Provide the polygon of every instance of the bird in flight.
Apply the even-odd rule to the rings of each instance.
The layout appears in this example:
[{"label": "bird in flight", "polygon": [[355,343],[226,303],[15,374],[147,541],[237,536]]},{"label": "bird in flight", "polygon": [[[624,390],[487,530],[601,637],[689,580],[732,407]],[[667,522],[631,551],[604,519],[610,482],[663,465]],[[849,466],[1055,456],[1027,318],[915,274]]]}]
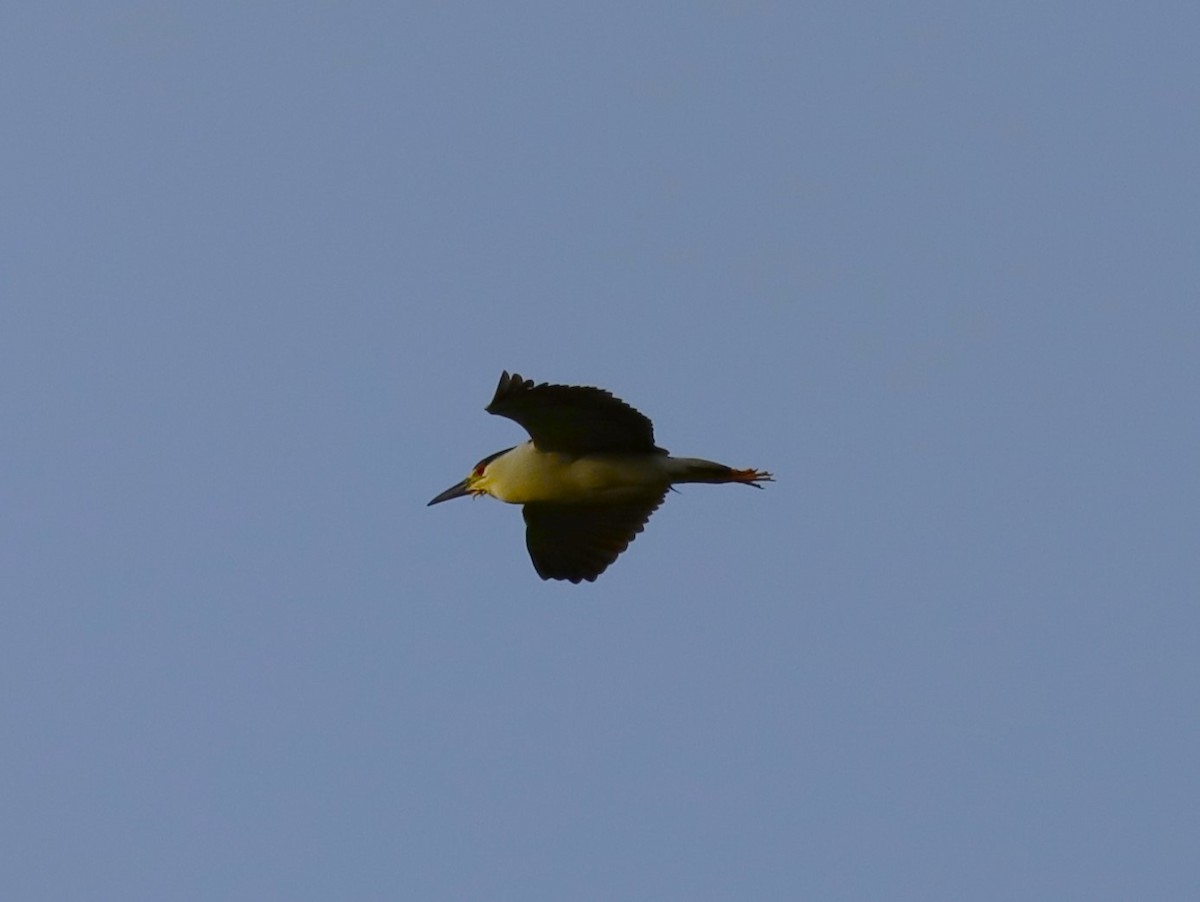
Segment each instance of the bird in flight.
[{"label": "bird in flight", "polygon": [[430,500],[429,507],[457,497],[489,495],[505,502],[523,505],[527,548],[537,573],[544,580],[594,581],[630,544],[676,483],[738,483],[761,488],[760,483],[774,480],[770,473],[754,469],[737,469],[702,459],[673,457],[655,444],[651,420],[607,391],[592,387],[540,384],[503,371],[494,397],[485,411],[514,420],[528,432],[532,440],[481,459],[465,479]]}]

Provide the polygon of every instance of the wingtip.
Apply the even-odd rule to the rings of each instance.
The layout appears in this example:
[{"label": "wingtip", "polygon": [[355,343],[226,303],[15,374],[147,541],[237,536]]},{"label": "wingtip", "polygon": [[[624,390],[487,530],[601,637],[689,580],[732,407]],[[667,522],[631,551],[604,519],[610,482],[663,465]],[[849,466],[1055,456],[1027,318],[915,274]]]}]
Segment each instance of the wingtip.
[{"label": "wingtip", "polygon": [[495,405],[514,392],[533,387],[532,380],[525,379],[515,371],[510,374],[508,370],[503,370],[493,397],[485,409],[486,412],[492,412]]}]

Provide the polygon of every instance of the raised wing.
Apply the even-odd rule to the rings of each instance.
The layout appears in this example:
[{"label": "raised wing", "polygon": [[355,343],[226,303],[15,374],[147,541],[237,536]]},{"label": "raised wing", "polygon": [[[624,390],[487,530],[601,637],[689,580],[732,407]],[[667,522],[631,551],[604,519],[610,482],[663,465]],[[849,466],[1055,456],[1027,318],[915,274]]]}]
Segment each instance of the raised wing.
[{"label": "raised wing", "polygon": [[658,496],[640,501],[615,504],[551,503],[543,502],[526,504],[523,508],[527,547],[534,566],[542,579],[559,579],[578,583],[582,580],[593,581],[627,548],[666,496],[665,491]]},{"label": "raised wing", "polygon": [[504,372],[487,412],[512,419],[526,429],[538,450],[575,454],[596,453],[663,453],[655,446],[652,422],[632,407],[600,388],[541,384],[537,385],[515,373]]}]

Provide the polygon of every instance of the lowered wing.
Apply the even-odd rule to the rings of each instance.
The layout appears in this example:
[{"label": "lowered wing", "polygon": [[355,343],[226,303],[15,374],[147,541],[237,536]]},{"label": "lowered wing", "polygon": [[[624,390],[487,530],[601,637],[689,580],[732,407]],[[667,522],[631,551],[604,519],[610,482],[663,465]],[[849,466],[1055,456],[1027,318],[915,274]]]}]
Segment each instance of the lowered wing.
[{"label": "lowered wing", "polygon": [[533,563],[541,579],[560,579],[578,583],[582,580],[593,581],[627,548],[665,498],[665,492],[640,501],[602,504],[537,502],[525,504],[523,510],[526,527],[526,544]]}]

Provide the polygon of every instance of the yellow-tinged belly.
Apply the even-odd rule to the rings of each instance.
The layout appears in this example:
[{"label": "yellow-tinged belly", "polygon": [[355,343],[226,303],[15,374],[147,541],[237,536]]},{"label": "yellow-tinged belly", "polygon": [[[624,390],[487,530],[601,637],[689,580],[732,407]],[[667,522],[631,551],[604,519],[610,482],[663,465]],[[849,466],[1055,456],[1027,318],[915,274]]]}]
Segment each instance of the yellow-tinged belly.
[{"label": "yellow-tinged belly", "polygon": [[617,501],[654,494],[666,488],[668,480],[663,464],[664,455],[598,455],[574,456],[538,451],[527,443],[497,461],[489,469],[488,491],[496,498],[511,503],[523,503],[540,501],[589,502]]}]

